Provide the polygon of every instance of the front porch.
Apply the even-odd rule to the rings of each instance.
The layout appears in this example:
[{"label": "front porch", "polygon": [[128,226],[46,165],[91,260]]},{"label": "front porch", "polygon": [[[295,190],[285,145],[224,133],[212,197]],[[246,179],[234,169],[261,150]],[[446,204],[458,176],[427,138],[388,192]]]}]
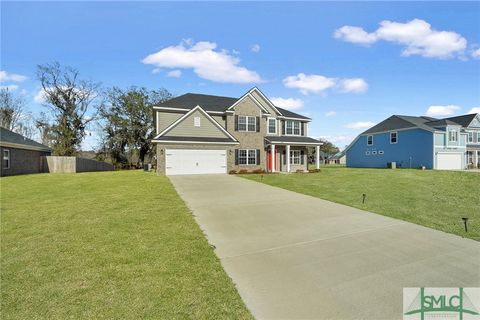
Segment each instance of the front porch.
[{"label": "front porch", "polygon": [[466,161],[467,169],[480,169],[480,149],[472,149],[468,148],[466,152]]},{"label": "front porch", "polygon": [[273,173],[278,172],[290,173],[291,172],[307,172],[309,163],[308,150],[310,148],[315,148],[315,165],[318,170],[320,167],[320,146],[322,143],[312,138],[306,137],[268,137],[265,139],[267,162],[267,172]]}]

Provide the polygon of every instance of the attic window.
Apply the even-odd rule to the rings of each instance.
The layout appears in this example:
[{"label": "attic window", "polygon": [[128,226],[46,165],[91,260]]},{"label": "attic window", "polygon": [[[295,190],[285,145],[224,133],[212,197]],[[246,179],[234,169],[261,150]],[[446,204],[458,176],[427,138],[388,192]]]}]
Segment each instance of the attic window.
[{"label": "attic window", "polygon": [[201,121],[200,117],[194,117],[194,126],[196,127],[200,127],[201,125]]},{"label": "attic window", "polygon": [[458,134],[457,130],[453,129],[451,130],[449,130],[449,142],[457,142],[458,140]]}]

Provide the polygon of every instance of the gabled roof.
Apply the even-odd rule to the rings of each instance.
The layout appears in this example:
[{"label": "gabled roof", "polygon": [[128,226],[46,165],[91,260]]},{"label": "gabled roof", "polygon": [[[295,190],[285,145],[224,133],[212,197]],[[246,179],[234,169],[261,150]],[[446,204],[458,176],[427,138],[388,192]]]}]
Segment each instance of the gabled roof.
[{"label": "gabled roof", "polygon": [[[181,117],[171,124],[156,136],[151,142],[159,142],[166,139],[161,137],[166,136],[173,128],[186,119],[192,114],[196,111],[198,111],[204,115],[207,119],[223,133],[224,133],[228,141],[234,143],[239,143],[236,139],[206,112],[201,106],[197,105],[197,106],[193,108]],[[204,137],[199,137],[202,141],[207,141]]]},{"label": "gabled roof", "polygon": [[3,146],[22,149],[34,150],[50,152],[51,150],[49,147],[39,143],[24,136],[14,132],[0,126],[0,145]]},{"label": "gabled roof", "polygon": [[428,125],[433,127],[438,126],[454,125],[458,126],[459,124],[450,120],[446,119],[439,119],[441,120],[432,121],[425,123]]},{"label": "gabled roof", "polygon": [[468,127],[473,120],[478,114],[476,113],[472,113],[474,114],[470,114],[453,117],[447,118],[444,120],[448,120],[460,125],[463,127]]},{"label": "gabled roof", "polygon": [[[224,112],[227,110],[243,97],[239,98],[227,97],[193,93],[189,93],[182,95],[164,102],[154,107],[165,108],[169,108],[181,110],[189,110],[199,105],[207,112]],[[284,117],[310,120],[310,118],[275,106],[275,107]]]}]

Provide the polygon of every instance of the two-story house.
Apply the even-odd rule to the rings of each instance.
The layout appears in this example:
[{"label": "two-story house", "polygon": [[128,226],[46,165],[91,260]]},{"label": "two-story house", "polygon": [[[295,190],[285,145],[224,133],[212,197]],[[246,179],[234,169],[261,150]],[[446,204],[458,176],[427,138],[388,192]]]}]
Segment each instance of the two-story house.
[{"label": "two-story house", "polygon": [[[316,146],[316,154],[319,154],[320,141],[308,136],[308,125],[311,119],[296,113],[277,107],[257,88],[253,88],[239,98],[235,98],[188,93],[172,99],[154,107],[154,116],[157,136],[152,140],[156,144],[157,158],[157,173],[169,175],[223,173],[245,170],[249,171],[286,172],[306,171],[308,167],[307,148]],[[315,163],[319,166],[318,156]]]},{"label": "two-story house", "polygon": [[425,167],[429,169],[458,170],[470,168],[480,168],[480,114],[469,114],[451,118],[439,119],[423,116],[419,117],[396,115],[392,116],[360,134],[346,149],[347,159],[347,167],[359,167],[386,168],[388,163],[395,162],[397,167],[406,168],[412,168]]}]

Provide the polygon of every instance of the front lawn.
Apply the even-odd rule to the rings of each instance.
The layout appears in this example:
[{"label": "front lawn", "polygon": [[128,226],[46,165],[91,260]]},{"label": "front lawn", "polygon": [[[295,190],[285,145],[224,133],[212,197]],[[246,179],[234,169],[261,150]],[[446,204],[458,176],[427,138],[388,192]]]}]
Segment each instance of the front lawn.
[{"label": "front lawn", "polygon": [[[293,191],[324,199],[415,223],[439,230],[459,235],[480,241],[480,173],[464,172],[400,169],[395,170],[381,169],[364,169],[348,168],[337,166],[323,166],[320,173],[303,174],[299,173],[289,174],[271,174],[259,175],[247,175],[243,177]],[[465,232],[462,217],[469,217],[468,233]],[[362,204],[362,194],[366,194],[365,204]]]},{"label": "front lawn", "polygon": [[224,271],[191,214],[166,178],[139,171],[72,174],[41,174],[1,178],[1,307],[2,319],[143,319],[147,318],[186,319],[252,318],[231,281]]}]

